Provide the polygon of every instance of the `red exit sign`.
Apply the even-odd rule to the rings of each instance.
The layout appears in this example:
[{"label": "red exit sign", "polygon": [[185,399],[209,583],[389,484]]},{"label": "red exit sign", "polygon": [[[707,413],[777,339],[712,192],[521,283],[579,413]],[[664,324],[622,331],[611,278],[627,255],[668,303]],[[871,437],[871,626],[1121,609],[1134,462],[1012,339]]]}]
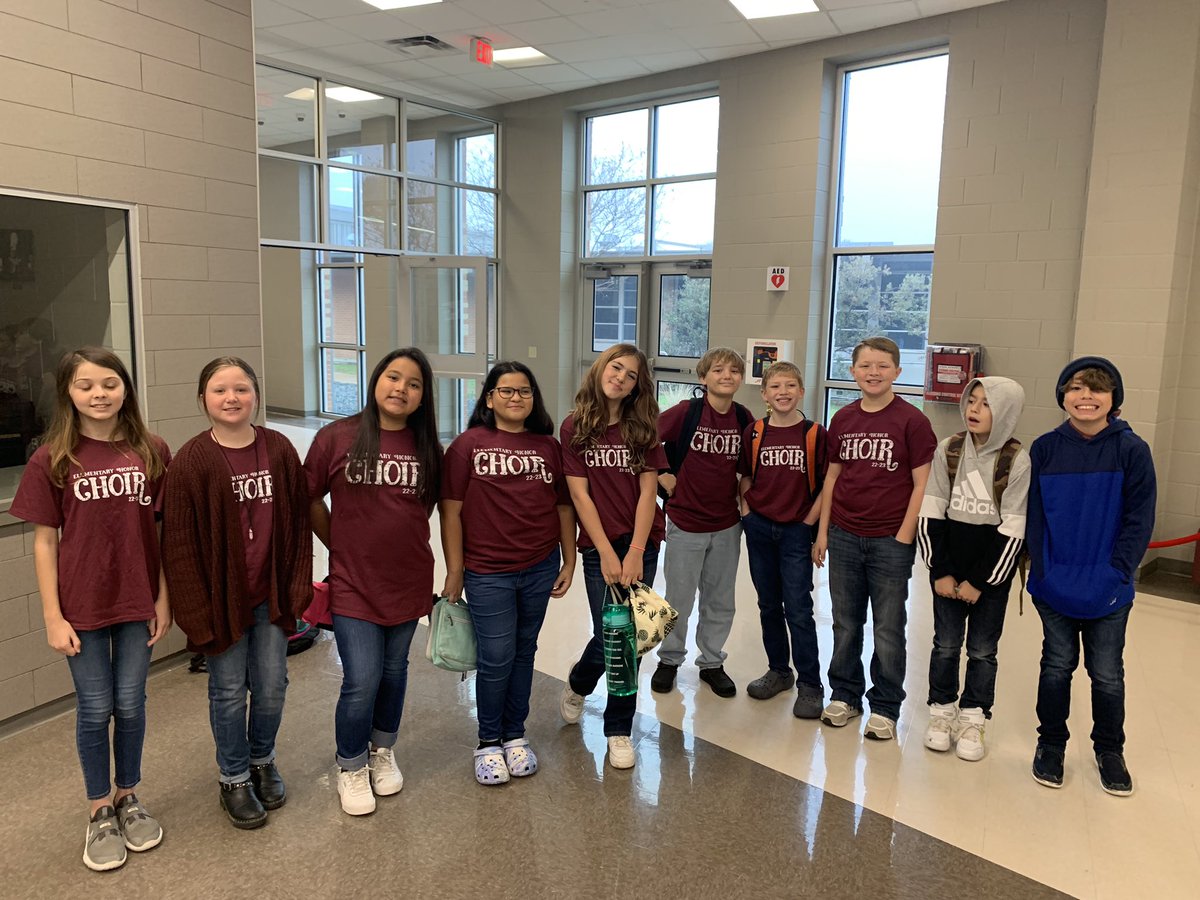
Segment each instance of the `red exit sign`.
[{"label": "red exit sign", "polygon": [[471,42],[471,51],[474,60],[483,65],[491,67],[493,64],[493,47],[490,42],[482,38],[473,38]]}]

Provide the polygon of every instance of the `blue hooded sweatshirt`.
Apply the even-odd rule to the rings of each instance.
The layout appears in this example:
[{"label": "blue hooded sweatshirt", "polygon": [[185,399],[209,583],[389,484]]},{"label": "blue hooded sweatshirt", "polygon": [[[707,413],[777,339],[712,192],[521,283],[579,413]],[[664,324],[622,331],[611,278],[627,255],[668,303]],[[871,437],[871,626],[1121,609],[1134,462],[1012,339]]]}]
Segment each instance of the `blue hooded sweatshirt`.
[{"label": "blue hooded sweatshirt", "polygon": [[1030,451],[1032,474],[1027,511],[1026,538],[1031,560],[1028,588],[1031,595],[1064,616],[1082,619],[1100,618],[1133,601],[1133,576],[1147,548],[1155,520],[1156,478],[1150,448],[1122,419],[1112,418],[1105,429],[1089,439],[1067,422],[1035,440]]}]

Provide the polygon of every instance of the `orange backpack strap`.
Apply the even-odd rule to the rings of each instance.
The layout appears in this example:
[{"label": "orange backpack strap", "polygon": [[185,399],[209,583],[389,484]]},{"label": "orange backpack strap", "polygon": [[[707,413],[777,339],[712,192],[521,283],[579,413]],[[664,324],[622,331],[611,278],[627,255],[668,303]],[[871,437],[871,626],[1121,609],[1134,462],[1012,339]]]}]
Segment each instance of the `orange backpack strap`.
[{"label": "orange backpack strap", "polygon": [[766,428],[766,419],[762,418],[755,421],[751,439],[751,451],[750,468],[752,483],[756,476],[758,463],[759,451]]},{"label": "orange backpack strap", "polygon": [[814,423],[809,420],[806,430],[805,441],[807,474],[810,497],[815,497],[818,490],[817,484],[819,464],[817,458],[817,447],[818,429]]}]

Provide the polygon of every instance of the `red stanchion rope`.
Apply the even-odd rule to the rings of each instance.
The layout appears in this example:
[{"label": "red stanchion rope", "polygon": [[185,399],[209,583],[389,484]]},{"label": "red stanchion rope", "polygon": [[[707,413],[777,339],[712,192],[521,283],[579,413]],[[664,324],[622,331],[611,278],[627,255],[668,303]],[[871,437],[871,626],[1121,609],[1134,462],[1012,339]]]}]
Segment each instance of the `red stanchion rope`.
[{"label": "red stanchion rope", "polygon": [[1148,548],[1152,549],[1156,549],[1172,547],[1194,542],[1200,541],[1200,532],[1189,536],[1173,539],[1153,542],[1149,543]]}]

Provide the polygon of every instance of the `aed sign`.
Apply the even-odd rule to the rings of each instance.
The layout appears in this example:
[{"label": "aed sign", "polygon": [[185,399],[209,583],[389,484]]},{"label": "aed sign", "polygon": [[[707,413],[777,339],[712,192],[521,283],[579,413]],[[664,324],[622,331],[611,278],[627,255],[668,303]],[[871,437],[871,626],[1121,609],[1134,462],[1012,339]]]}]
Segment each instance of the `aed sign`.
[{"label": "aed sign", "polygon": [[767,284],[766,289],[769,291],[787,291],[789,288],[789,267],[769,267],[767,277]]},{"label": "aed sign", "polygon": [[473,38],[471,42],[471,51],[474,61],[489,67],[493,66],[493,47],[487,39],[479,38]]}]

